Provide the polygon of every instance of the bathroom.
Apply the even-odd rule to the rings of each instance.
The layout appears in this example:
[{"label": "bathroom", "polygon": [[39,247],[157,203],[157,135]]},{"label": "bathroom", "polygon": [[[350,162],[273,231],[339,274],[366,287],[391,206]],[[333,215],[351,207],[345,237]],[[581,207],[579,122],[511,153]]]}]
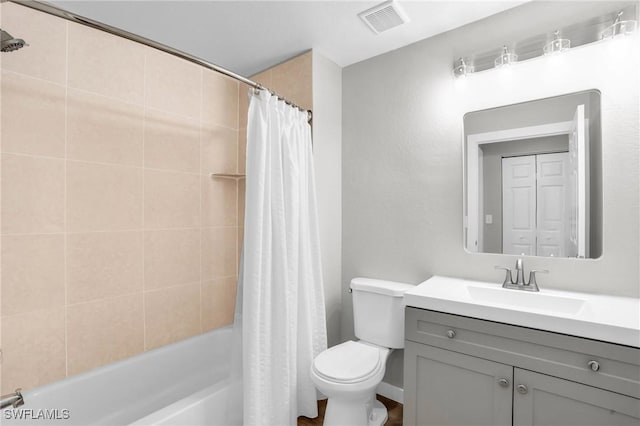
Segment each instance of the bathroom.
[{"label": "bathroom", "polygon": [[[452,288],[465,279],[499,288],[506,275],[495,266],[512,268],[521,257],[526,278],[531,270],[549,270],[536,278],[540,290],[604,297],[613,312],[620,300],[634,307],[640,297],[640,172],[638,1],[494,2],[398,2],[410,21],[377,35],[357,16],[380,2],[108,2],[56,1],[50,4],[76,15],[60,16],[11,0],[0,3],[0,28],[28,45],[1,55],[1,280],[1,395],[23,388],[25,406],[3,409],[1,421],[14,424],[224,424],[228,397],[218,386],[230,369],[238,279],[245,236],[245,186],[249,85],[207,67],[215,63],[265,87],[312,114],[311,128],[324,313],[325,349],[355,339],[352,280],[361,277],[417,285],[434,276],[459,279],[438,281]],[[585,92],[595,95],[601,134],[592,169],[592,235],[601,234],[586,257],[515,255],[475,250],[468,243],[468,121],[479,112]],[[601,344],[594,351],[609,381],[604,384],[565,363],[561,370],[449,347],[456,342],[422,344],[513,367],[506,390],[518,396],[513,372],[517,366],[625,397],[614,410],[629,417],[596,424],[637,424],[640,389],[637,362],[639,342],[637,312],[625,318],[637,325],[630,341],[587,334],[600,329],[597,321],[574,335]],[[387,400],[390,421],[404,403],[404,424],[482,424],[474,404],[458,406],[461,416],[431,420],[419,410],[407,352],[425,337],[411,337],[410,325],[444,322],[448,317],[416,319],[416,310],[446,312],[443,302],[433,308],[422,304],[428,297],[414,292],[404,327],[407,349],[391,352],[377,393]],[[511,324],[563,335],[572,333],[524,313]],[[621,10],[624,22],[636,21],[635,33],[599,40]],[[9,416],[27,408],[58,410],[50,414],[69,419],[18,421]],[[211,406],[202,408],[204,421],[173,417],[195,403],[207,388]],[[557,31],[571,39],[571,49],[550,56],[541,52]],[[520,57],[508,66],[494,67],[504,45]],[[336,26],[313,34],[305,30],[316,19]],[[632,359],[619,369],[627,379],[614,380],[606,367]],[[458,337],[477,326],[454,320]],[[161,51],[134,37],[168,45],[177,52]],[[131,38],[108,32],[91,20],[128,32]],[[505,407],[509,424],[519,424],[514,406]],[[265,15],[283,32],[266,33]],[[466,59],[467,75],[460,75],[460,58]],[[484,318],[478,314],[450,311],[464,317]],[[232,36],[212,30],[215,26],[234,32]],[[541,343],[548,355],[560,350]],[[443,389],[448,370],[437,377]],[[236,43],[230,53],[218,45]],[[562,419],[554,424],[583,424]],[[527,56],[533,44],[539,53]]]}]

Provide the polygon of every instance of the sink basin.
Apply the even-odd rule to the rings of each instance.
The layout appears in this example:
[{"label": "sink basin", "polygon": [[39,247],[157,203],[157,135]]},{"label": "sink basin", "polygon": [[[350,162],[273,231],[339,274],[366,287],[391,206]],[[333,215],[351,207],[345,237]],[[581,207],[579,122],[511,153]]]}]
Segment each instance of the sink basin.
[{"label": "sink basin", "polygon": [[481,303],[496,304],[528,309],[566,314],[575,314],[579,312],[585,304],[584,299],[534,292],[527,292],[520,290],[482,287],[469,285],[467,289],[472,300]]}]

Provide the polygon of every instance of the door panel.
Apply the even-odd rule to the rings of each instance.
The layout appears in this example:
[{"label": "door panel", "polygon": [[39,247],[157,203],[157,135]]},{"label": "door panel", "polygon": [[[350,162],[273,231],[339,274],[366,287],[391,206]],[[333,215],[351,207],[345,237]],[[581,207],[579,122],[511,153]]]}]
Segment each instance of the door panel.
[{"label": "door panel", "polygon": [[568,153],[558,153],[554,154],[541,154],[536,156],[537,170],[537,221],[536,226],[537,256],[566,256],[566,250],[568,243],[566,232],[567,225],[566,202],[567,196],[566,192],[568,157]]},{"label": "door panel", "polygon": [[[555,426],[559,425],[568,426],[601,426],[636,425],[640,424],[640,400],[619,394],[561,379],[525,370],[514,368],[514,374],[513,421],[515,426]],[[518,385],[524,385],[527,389],[525,394],[518,392]]]},{"label": "door panel", "polygon": [[[406,394],[415,396],[405,400],[404,415],[404,425],[418,425],[422,426],[437,425],[441,426],[452,425],[458,426],[503,425],[510,425],[512,421],[511,407],[512,403],[512,367],[502,364],[425,345],[407,341],[405,349],[405,387],[411,390]],[[508,384],[505,388],[497,382],[501,379],[508,379]]]},{"label": "door panel", "polygon": [[536,201],[536,165],[535,156],[519,156],[521,157],[502,158],[503,223],[503,253],[521,255],[535,255]]}]

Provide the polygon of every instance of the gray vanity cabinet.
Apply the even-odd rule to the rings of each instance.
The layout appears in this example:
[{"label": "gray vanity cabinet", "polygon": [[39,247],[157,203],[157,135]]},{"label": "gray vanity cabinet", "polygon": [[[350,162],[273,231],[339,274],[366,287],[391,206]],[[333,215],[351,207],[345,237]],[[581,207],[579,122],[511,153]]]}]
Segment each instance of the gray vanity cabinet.
[{"label": "gray vanity cabinet", "polygon": [[[405,377],[405,389],[411,389],[411,392],[405,391],[405,407],[403,415],[405,425],[508,426],[512,421],[512,399],[511,386],[513,370],[511,366],[408,341],[405,346],[405,359],[412,363],[409,369],[416,372]],[[501,379],[504,386],[498,384]]]},{"label": "gray vanity cabinet", "polygon": [[414,308],[407,308],[405,328],[404,426],[461,425],[599,425],[640,425],[640,349],[527,328]]},{"label": "gray vanity cabinet", "polygon": [[[513,421],[515,425],[525,426],[546,425],[578,426],[595,425],[609,426],[628,425],[640,425],[640,401],[634,398],[554,377],[516,368],[514,375],[515,390],[513,401]],[[517,386],[527,386],[519,392]]]}]

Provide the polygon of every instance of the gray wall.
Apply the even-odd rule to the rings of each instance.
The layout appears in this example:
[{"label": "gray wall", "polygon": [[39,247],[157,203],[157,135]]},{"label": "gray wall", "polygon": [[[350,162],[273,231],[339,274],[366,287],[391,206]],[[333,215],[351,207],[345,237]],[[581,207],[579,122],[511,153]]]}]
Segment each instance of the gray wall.
[{"label": "gray wall", "polygon": [[483,155],[483,216],[489,214],[493,216],[492,224],[483,224],[483,246],[480,251],[487,253],[502,253],[502,158],[517,156],[568,151],[568,135],[563,135],[545,137],[480,145]]},{"label": "gray wall", "polygon": [[[552,272],[539,280],[542,287],[640,297],[640,246],[638,88],[638,37],[593,44],[571,50],[556,58],[541,58],[513,65],[510,69],[491,70],[457,81],[452,75],[452,64],[456,58],[490,50],[508,41],[520,40],[615,10],[620,5],[615,2],[531,2],[492,17],[348,67],[343,70],[343,239],[342,274],[343,286],[342,339],[353,338],[353,319],[348,284],[352,277],[363,276],[417,284],[434,274],[499,282],[502,277],[493,265],[513,265],[516,257],[496,254],[470,254],[463,249],[462,203],[462,159],[463,115],[468,112],[597,88],[602,92],[604,256],[596,260],[525,258],[525,267],[547,269]],[[385,381],[402,386],[402,351],[396,351],[388,367]]]}]

